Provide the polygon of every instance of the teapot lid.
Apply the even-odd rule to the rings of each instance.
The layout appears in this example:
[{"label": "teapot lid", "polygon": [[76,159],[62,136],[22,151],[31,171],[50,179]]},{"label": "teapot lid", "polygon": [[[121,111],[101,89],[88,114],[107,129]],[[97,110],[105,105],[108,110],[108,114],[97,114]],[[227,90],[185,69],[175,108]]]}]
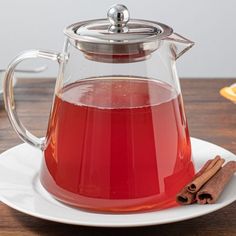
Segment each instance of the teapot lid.
[{"label": "teapot lid", "polygon": [[88,59],[102,62],[123,63],[145,60],[149,55],[159,47],[161,39],[165,38],[172,34],[173,30],[168,26],[164,24],[156,22],[136,19],[129,19],[129,12],[126,6],[119,4],[110,7],[107,13],[107,19],[90,20],[76,23],[66,28],[64,32],[68,36],[71,43],[77,48],[81,50]]}]

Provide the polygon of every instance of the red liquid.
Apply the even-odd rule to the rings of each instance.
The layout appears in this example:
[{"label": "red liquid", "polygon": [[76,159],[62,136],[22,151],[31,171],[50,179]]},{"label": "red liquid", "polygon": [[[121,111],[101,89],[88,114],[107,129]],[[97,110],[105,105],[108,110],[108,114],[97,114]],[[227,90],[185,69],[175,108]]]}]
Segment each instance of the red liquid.
[{"label": "red liquid", "polygon": [[42,168],[41,180],[44,187],[58,199],[73,205],[93,210],[108,211],[135,211],[154,208],[158,209],[175,205],[175,196],[182,186],[192,179],[194,173],[194,169],[191,159],[191,150],[188,129],[183,109],[181,96],[177,95],[172,87],[159,81],[131,78],[112,77],[82,80],[64,87],[55,98],[54,106],[51,116],[47,136],[47,145],[44,153],[45,159]]}]

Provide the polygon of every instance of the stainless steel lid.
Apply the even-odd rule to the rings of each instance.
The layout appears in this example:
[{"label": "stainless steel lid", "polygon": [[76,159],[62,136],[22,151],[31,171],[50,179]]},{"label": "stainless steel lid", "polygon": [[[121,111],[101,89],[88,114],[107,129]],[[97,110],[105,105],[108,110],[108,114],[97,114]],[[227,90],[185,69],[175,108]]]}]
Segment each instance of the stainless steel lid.
[{"label": "stainless steel lid", "polygon": [[85,56],[89,59],[103,62],[122,63],[138,61],[146,59],[149,55],[159,47],[161,39],[165,38],[172,34],[173,30],[168,26],[164,24],[156,22],[136,19],[129,19],[129,11],[124,5],[118,4],[110,8],[107,13],[107,19],[100,19],[81,22],[76,23],[66,28],[64,32],[69,38],[72,45],[84,52]]}]

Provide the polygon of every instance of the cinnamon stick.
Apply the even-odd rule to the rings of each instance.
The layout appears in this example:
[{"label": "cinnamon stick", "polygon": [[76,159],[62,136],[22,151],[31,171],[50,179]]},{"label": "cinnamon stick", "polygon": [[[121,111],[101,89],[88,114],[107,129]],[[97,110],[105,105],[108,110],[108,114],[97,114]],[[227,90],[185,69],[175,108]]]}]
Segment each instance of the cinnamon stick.
[{"label": "cinnamon stick", "polygon": [[198,203],[201,204],[210,204],[215,203],[221,194],[227,184],[233,175],[236,171],[236,161],[230,161],[223,166],[202,188],[197,194],[196,197]]},{"label": "cinnamon stick", "polygon": [[196,200],[196,194],[188,192],[186,185],[181,191],[177,194],[176,199],[177,202],[182,205],[188,205],[194,203]]},{"label": "cinnamon stick", "polygon": [[[188,205],[194,203],[196,200],[196,193],[192,193],[188,191],[187,186],[186,186],[177,194],[176,199],[177,202],[182,205]],[[209,169],[212,165],[212,163],[216,158],[218,161],[219,157],[219,156],[212,160],[208,160],[200,170],[195,175],[192,181],[193,181],[198,177],[205,171]]]},{"label": "cinnamon stick", "polygon": [[217,173],[222,166],[225,161],[225,160],[220,157],[221,156],[216,156],[208,166],[204,172],[196,178],[187,186],[187,190],[192,193],[196,193],[209,179]]}]

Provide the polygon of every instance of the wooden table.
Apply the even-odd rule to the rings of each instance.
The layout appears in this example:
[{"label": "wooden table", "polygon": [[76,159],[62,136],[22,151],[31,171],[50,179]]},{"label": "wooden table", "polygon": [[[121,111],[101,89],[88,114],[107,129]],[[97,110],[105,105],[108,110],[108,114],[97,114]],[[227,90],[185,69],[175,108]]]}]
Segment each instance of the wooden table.
[{"label": "wooden table", "polygon": [[[236,201],[234,203],[216,212],[197,218],[182,222],[157,226],[134,228],[99,228],[65,225],[35,218],[12,209],[5,205],[0,203],[0,235],[93,235],[156,235],[182,235],[212,236],[221,235],[236,235]],[[181,81],[185,104],[191,136],[201,138],[217,144],[236,153],[236,105],[220,97],[218,90],[222,87],[229,85],[236,81],[229,79],[216,80],[204,79],[185,79]],[[24,123],[32,132],[38,136],[44,136],[52,98],[54,83],[54,79],[22,79],[19,82],[15,91],[19,115]],[[11,147],[21,142],[16,135],[8,121],[4,109],[2,98],[0,98],[0,153]]]}]

